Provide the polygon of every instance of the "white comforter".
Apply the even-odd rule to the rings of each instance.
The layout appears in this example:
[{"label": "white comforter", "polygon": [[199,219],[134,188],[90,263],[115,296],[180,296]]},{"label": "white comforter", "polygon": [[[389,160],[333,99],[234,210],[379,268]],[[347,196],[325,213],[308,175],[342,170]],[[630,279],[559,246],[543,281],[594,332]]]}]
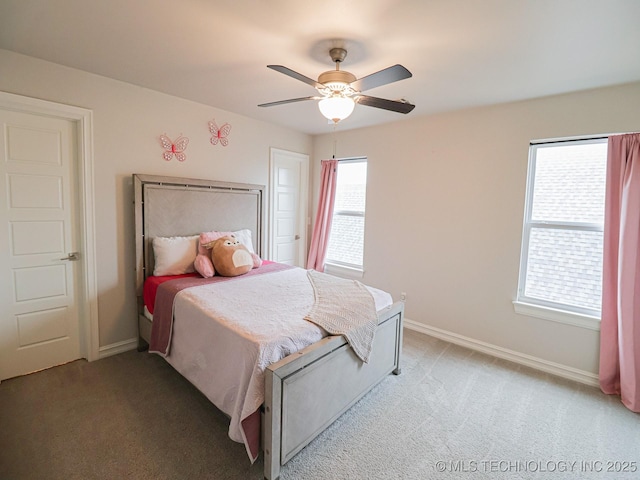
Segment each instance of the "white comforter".
[{"label": "white comforter", "polygon": [[[314,293],[305,269],[294,268],[278,272],[239,279],[233,281],[188,288],[177,294],[174,304],[174,322],[170,355],[166,357],[167,361],[212,401],[216,406],[230,417],[229,437],[235,441],[247,444],[240,422],[257,410],[264,401],[264,372],[267,366],[321,339],[326,333],[318,326],[303,319],[314,304]],[[377,311],[392,304],[391,295],[368,286],[374,298]]]}]

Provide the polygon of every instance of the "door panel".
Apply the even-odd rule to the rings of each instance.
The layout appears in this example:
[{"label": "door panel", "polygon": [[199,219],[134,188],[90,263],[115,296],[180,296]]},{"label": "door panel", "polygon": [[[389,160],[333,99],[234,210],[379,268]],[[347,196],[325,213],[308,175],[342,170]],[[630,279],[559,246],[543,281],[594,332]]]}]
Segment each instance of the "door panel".
[{"label": "door panel", "polygon": [[48,130],[42,130],[30,126],[26,127],[17,125],[6,124],[7,149],[9,160],[15,162],[23,161],[28,162],[46,164],[61,165],[62,161],[60,157],[60,132]]},{"label": "door panel", "polygon": [[[43,176],[41,175],[7,174],[8,183],[9,209],[33,209],[40,208],[46,210],[59,210],[63,208],[62,193],[63,195],[61,178],[57,176]],[[21,213],[16,211],[14,214]]]},{"label": "door panel", "polygon": [[74,203],[76,197],[74,171],[77,143],[75,122],[67,120],[39,115],[0,110],[0,178],[7,191],[0,199],[0,277],[7,288],[0,289],[0,380],[23,374],[80,358],[79,324],[76,289],[77,263],[65,259],[70,252],[77,251],[77,238]]},{"label": "door panel", "polygon": [[31,222],[13,222],[10,226],[10,242],[12,249],[12,255],[16,256],[25,255],[46,254],[60,252],[64,250],[64,236],[63,229],[65,224],[61,221],[51,221],[45,222],[33,221]]},{"label": "door panel", "polygon": [[56,308],[16,316],[18,325],[19,339],[19,347],[26,347],[49,341],[67,338],[69,331],[67,319],[69,313],[67,307]]},{"label": "door panel", "polygon": [[16,310],[22,310],[30,306],[21,307],[20,303],[55,297],[65,296],[67,292],[65,278],[66,280],[66,268],[62,265],[56,265],[52,266],[44,266],[24,268],[13,268],[13,281],[15,292]]},{"label": "door panel", "polygon": [[299,184],[293,180],[299,178],[300,166],[298,162],[282,162],[276,166],[278,183],[274,186],[277,188],[275,206],[275,234],[274,238],[276,245],[276,261],[282,263],[294,265],[296,260],[296,250],[297,246],[295,236],[298,227],[297,222],[297,206],[299,199]]},{"label": "door panel", "polygon": [[271,160],[271,188],[270,239],[270,256],[272,260],[282,263],[304,267],[306,258],[306,214],[307,206],[306,197],[308,177],[308,156],[282,150],[272,149]]}]

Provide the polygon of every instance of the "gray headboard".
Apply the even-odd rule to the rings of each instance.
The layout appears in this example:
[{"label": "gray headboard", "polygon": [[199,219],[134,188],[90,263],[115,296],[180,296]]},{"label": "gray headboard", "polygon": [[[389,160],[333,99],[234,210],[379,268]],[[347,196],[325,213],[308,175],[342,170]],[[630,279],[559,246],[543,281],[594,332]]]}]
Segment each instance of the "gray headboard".
[{"label": "gray headboard", "polygon": [[144,279],[153,272],[153,258],[152,239],[159,236],[188,236],[211,230],[226,231],[234,231],[246,228],[251,229],[255,251],[262,257],[263,237],[262,227],[264,186],[260,185],[149,175],[133,174],[134,191],[136,254],[136,285],[138,296],[142,295]]}]

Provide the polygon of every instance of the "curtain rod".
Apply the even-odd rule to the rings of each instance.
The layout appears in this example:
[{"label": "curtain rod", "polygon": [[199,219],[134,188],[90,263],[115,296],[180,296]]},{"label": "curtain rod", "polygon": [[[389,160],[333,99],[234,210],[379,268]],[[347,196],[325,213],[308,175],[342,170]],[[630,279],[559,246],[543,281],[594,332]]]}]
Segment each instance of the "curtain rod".
[{"label": "curtain rod", "polygon": [[573,142],[583,140],[587,141],[590,140],[602,140],[607,139],[612,136],[614,136],[640,133],[640,132],[627,132],[625,133],[618,133],[604,134],[589,136],[583,136],[569,137],[557,139],[548,139],[534,140],[530,141],[530,145],[549,144],[560,143]]},{"label": "curtain rod", "polygon": [[[368,160],[367,159],[367,157],[363,156],[361,157],[352,157],[337,159],[333,156],[332,160],[335,160],[340,163],[359,162]],[[327,160],[328,159],[323,159],[323,161]]]},{"label": "curtain rod", "polygon": [[366,160],[366,157],[351,157],[347,158],[337,159],[338,163],[343,162],[345,163],[352,162],[362,161]]},{"label": "curtain rod", "polygon": [[599,136],[577,137],[573,137],[561,139],[538,140],[530,141],[530,145],[550,144],[563,143],[574,142],[582,140],[586,141],[593,140],[602,140],[607,139],[610,137],[607,135],[604,136],[600,135]]}]

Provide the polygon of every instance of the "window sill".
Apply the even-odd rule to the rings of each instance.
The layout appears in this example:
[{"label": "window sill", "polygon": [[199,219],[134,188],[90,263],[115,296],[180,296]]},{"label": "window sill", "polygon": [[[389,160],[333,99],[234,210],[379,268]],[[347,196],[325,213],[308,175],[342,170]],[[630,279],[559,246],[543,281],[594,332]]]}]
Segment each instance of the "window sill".
[{"label": "window sill", "polygon": [[334,264],[329,263],[325,263],[325,267],[324,271],[329,274],[344,278],[350,279],[354,279],[359,280],[363,278],[364,271],[360,269]]},{"label": "window sill", "polygon": [[597,331],[600,331],[600,318],[592,316],[564,311],[560,310],[521,302],[517,301],[513,301],[514,309],[516,313],[543,319]]}]

